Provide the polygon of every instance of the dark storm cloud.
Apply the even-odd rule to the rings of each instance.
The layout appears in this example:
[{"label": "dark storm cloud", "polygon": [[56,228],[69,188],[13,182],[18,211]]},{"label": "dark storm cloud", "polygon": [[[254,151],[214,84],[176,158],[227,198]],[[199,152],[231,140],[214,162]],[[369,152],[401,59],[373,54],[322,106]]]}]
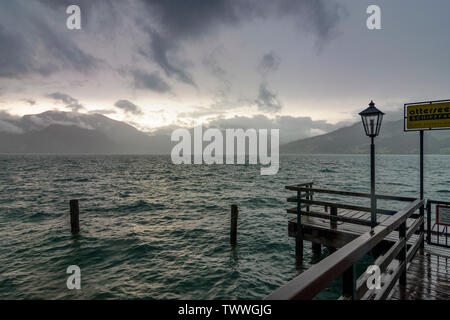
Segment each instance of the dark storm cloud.
[{"label": "dark storm cloud", "polygon": [[326,0],[300,0],[296,1],[290,0],[276,0],[276,10],[280,16],[291,16],[297,24],[298,28],[317,37],[321,41],[332,39],[336,34],[336,28],[342,17],[347,15],[346,9],[341,5],[334,1]]},{"label": "dark storm cloud", "polygon": [[70,67],[72,70],[86,72],[91,71],[98,65],[99,61],[92,56],[86,53],[75,44],[67,35],[59,34],[56,32],[42,21],[35,21],[36,28],[40,31],[36,33],[37,41],[41,41],[43,53],[56,60],[55,63],[55,68],[60,67],[58,69]]},{"label": "dark storm cloud", "polygon": [[107,11],[107,15],[112,15],[116,11],[114,5],[120,1],[110,0],[39,0],[37,1],[52,9],[64,13],[63,17],[64,19],[67,17],[66,12],[67,7],[71,5],[77,5],[80,7],[82,14],[82,18],[83,24],[90,22],[90,18],[94,15],[94,10],[100,10]]},{"label": "dark storm cloud", "polygon": [[131,73],[134,79],[134,84],[136,88],[141,89],[146,89],[162,93],[170,92],[171,88],[160,76],[157,72],[147,73],[142,71],[136,70]]},{"label": "dark storm cloud", "polygon": [[157,63],[163,70],[168,77],[174,76],[180,81],[192,86],[196,86],[190,74],[180,66],[173,62],[169,60],[169,55],[171,51],[176,51],[178,46],[173,42],[167,38],[164,37],[159,33],[153,30],[148,30],[151,39],[150,42],[150,51],[142,50],[140,52],[143,56]]},{"label": "dark storm cloud", "polygon": [[259,88],[259,92],[258,97],[255,101],[256,104],[258,108],[258,110],[271,113],[272,112],[277,112],[281,110],[282,109],[282,105],[277,96],[278,95],[274,93],[269,90],[266,83],[262,83]]},{"label": "dark storm cloud", "polygon": [[2,110],[0,110],[0,119],[3,120],[15,120],[20,118],[17,116],[11,115],[8,111]]},{"label": "dark storm cloud", "polygon": [[179,44],[183,41],[188,41],[200,39],[206,35],[215,32],[220,26],[236,26],[257,18],[274,18],[289,17],[293,19],[301,29],[314,35],[321,41],[331,38],[337,25],[341,18],[342,8],[332,1],[316,0],[279,0],[275,1],[269,0],[217,0],[213,1],[197,0],[186,1],[182,0],[142,0],[150,16],[155,17],[156,27],[144,23],[144,30],[148,33],[151,40],[149,46],[140,52],[147,58],[152,57],[165,72],[169,76],[175,75],[181,81],[191,85],[195,85],[193,78],[184,68],[176,64],[170,57],[179,50]]},{"label": "dark storm cloud", "polygon": [[[147,59],[158,64],[166,76],[175,78],[181,82],[196,87],[196,82],[183,61],[179,61],[176,57],[184,41],[195,41],[213,33],[223,26],[233,27],[249,22],[257,18],[277,18],[290,17],[305,31],[314,35],[322,41],[331,37],[341,17],[341,8],[332,1],[316,0],[238,0],[216,0],[212,1],[198,0],[131,0],[125,1],[101,0],[40,0],[31,4],[27,1],[18,0],[3,2],[0,16],[0,77],[9,78],[17,78],[32,74],[46,76],[60,70],[70,70],[80,72],[89,72],[99,66],[101,61],[85,52],[73,39],[64,27],[54,28],[51,23],[56,21],[58,25],[65,26],[66,15],[65,10],[68,5],[77,4],[82,8],[82,26],[90,32],[101,32],[107,37],[114,37],[114,28],[126,19],[135,23],[148,35],[147,44],[142,46],[139,52]],[[163,91],[168,89],[164,85],[158,88]]]},{"label": "dark storm cloud", "polygon": [[264,54],[258,66],[258,70],[262,75],[266,75],[270,73],[276,72],[278,69],[281,61],[280,57],[277,56],[275,52],[270,52],[265,54]]},{"label": "dark storm cloud", "polygon": [[115,110],[109,109],[98,109],[96,110],[92,110],[87,113],[92,114],[97,114],[106,115],[115,114],[116,112]]},{"label": "dark storm cloud", "polygon": [[343,10],[341,6],[330,0],[238,0],[216,0],[212,1],[198,0],[142,0],[147,7],[149,13],[155,16],[164,33],[175,40],[193,38],[197,38],[214,31],[219,27],[225,25],[230,25],[234,26],[251,20],[255,18],[267,18],[292,17],[302,28],[322,39],[326,39],[330,37],[341,18]]},{"label": "dark storm cloud", "polygon": [[78,103],[78,100],[64,93],[59,92],[55,92],[47,95],[49,97],[57,101],[60,101],[67,105],[73,104],[74,103]]},{"label": "dark storm cloud", "polygon": [[225,50],[222,46],[214,50],[205,56],[202,60],[202,64],[205,69],[221,83],[222,87],[220,90],[219,95],[225,95],[229,92],[231,88],[231,84],[228,73],[221,65],[218,58],[222,58],[225,54]]},{"label": "dark storm cloud", "polygon": [[240,4],[247,1],[221,0],[208,1],[200,0],[192,0],[188,1],[180,0],[142,0],[151,15],[155,16],[164,33],[177,39],[196,38],[210,32],[220,24],[230,24],[239,22],[238,11]]},{"label": "dark storm cloud", "polygon": [[[2,10],[0,14],[0,54],[0,77],[9,78],[20,78],[27,75],[34,74],[46,76],[59,70],[68,69],[84,72],[90,71],[97,65],[99,61],[85,52],[77,46],[65,32],[65,27],[55,28],[50,25],[54,17],[53,13],[48,10],[39,10],[39,3],[30,3],[18,0],[2,4]],[[59,16],[64,24],[66,16],[64,11]],[[38,10],[34,13],[33,8]]]},{"label": "dark storm cloud", "polygon": [[134,2],[141,0],[39,0],[40,3],[53,10],[57,13],[61,23],[65,25],[65,20],[67,17],[66,10],[69,5],[79,5],[81,12],[82,29],[85,31],[98,33],[101,32],[104,37],[114,37],[115,30],[121,27],[123,22],[127,17],[125,8]]},{"label": "dark storm cloud", "polygon": [[4,132],[8,133],[19,134],[23,133],[23,129],[16,125],[16,121],[20,118],[12,115],[7,112],[8,111],[0,110],[0,132]]},{"label": "dark storm cloud", "polygon": [[0,44],[1,48],[0,53],[0,77],[9,78],[18,78],[26,74],[35,73],[45,76],[56,69],[52,66],[40,64],[33,55],[32,45],[31,47],[23,35],[12,32],[9,32],[0,24]]},{"label": "dark storm cloud", "polygon": [[95,2],[104,2],[106,1],[98,0],[93,1],[91,0],[37,0],[40,2],[46,5],[55,9],[64,9],[64,11],[70,5],[77,5],[84,8],[85,9],[90,9],[94,4],[95,6]]},{"label": "dark storm cloud", "polygon": [[142,111],[139,106],[138,106],[131,102],[127,100],[120,100],[115,103],[115,107],[116,107],[122,110],[126,113],[132,114],[135,115],[141,115],[143,114]]},{"label": "dark storm cloud", "polygon": [[227,75],[227,73],[225,69],[219,65],[219,63],[216,58],[213,52],[203,59],[202,63],[207,70],[213,75],[217,78],[223,81],[224,81]]},{"label": "dark storm cloud", "polygon": [[24,99],[22,100],[26,102],[30,105],[35,105],[36,103],[37,102],[33,99]]},{"label": "dark storm cloud", "polygon": [[74,112],[77,112],[85,108],[84,107],[78,100],[64,93],[59,92],[56,92],[46,95],[56,101],[62,102],[65,106],[65,107],[70,109]]},{"label": "dark storm cloud", "polygon": [[66,108],[70,108],[73,112],[79,112],[81,110],[85,109],[85,107],[83,105],[76,103],[68,105],[67,104]]},{"label": "dark storm cloud", "polygon": [[237,6],[235,2],[227,0],[206,1],[200,0],[186,1],[166,0],[168,1],[152,0],[142,0],[147,9],[150,16],[155,17],[158,27],[151,27],[145,24],[143,29],[149,34],[150,42],[148,48],[140,51],[144,56],[152,59],[163,69],[167,76],[176,76],[178,80],[195,87],[195,82],[187,70],[174,61],[170,57],[179,50],[179,41],[194,40],[198,39],[204,35],[213,31],[220,25],[227,24],[231,24],[239,20],[236,12]]}]

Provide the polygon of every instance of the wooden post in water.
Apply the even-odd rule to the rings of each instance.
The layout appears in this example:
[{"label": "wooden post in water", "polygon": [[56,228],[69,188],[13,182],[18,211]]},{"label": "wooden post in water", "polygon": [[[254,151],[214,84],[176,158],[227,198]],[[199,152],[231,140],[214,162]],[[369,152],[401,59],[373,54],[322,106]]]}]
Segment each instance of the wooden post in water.
[{"label": "wooden post in water", "polygon": [[70,200],[70,211],[71,227],[71,231],[74,235],[75,234],[79,233],[80,229],[79,224],[79,205],[78,200]]},{"label": "wooden post in water", "polygon": [[313,255],[316,257],[320,257],[321,253],[321,244],[319,243],[312,242],[312,247]]},{"label": "wooden post in water", "polygon": [[[333,230],[333,228],[337,228],[337,220],[331,218],[330,221],[330,226]],[[333,216],[337,216],[338,212],[337,214],[337,208],[336,206],[332,206],[331,208],[330,215]]]},{"label": "wooden post in water", "polygon": [[343,282],[342,295],[347,298],[354,300],[356,299],[356,291],[355,270],[355,265],[353,265],[347,269],[343,274]]},{"label": "wooden post in water", "polygon": [[237,242],[237,232],[238,212],[238,207],[236,204],[232,204],[231,207],[231,219],[230,238],[230,243],[232,247],[236,246]]},{"label": "wooden post in water", "polygon": [[[336,229],[337,227],[337,220],[333,219],[332,217],[338,215],[338,211],[337,206],[334,205],[330,207],[330,212],[331,218],[330,216],[330,228],[332,229]],[[332,247],[328,247],[329,253],[331,254],[335,252],[336,250],[336,248]]]}]

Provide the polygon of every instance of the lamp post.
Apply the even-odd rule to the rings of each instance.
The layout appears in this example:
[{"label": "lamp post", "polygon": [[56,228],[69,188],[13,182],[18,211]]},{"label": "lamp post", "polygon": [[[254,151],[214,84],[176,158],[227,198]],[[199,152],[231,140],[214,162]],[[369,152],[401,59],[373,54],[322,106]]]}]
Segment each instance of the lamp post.
[{"label": "lamp post", "polygon": [[371,138],[371,228],[373,229],[376,225],[376,206],[375,183],[375,150],[374,139],[379,133],[384,113],[377,109],[373,101],[371,101],[368,108],[359,113],[362,119],[363,124],[366,135]]}]

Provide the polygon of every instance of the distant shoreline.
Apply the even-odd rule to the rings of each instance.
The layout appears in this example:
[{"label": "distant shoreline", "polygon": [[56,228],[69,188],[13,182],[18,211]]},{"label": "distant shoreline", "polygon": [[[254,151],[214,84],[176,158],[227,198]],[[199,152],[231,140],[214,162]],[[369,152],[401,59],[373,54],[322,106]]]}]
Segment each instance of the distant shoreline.
[{"label": "distant shoreline", "polygon": [[[143,153],[137,154],[129,153],[131,154],[119,153],[4,153],[0,152],[0,156],[7,155],[37,155],[60,156],[170,156],[170,154],[159,154]],[[334,156],[338,155],[340,156],[344,155],[361,156],[367,156],[370,154],[362,153],[280,153],[281,156]],[[390,153],[377,153],[376,156],[383,156],[387,155],[392,156],[413,156],[420,155],[417,153],[400,153],[396,154]],[[425,155],[433,155],[450,156],[450,154],[444,153],[425,153]]]}]

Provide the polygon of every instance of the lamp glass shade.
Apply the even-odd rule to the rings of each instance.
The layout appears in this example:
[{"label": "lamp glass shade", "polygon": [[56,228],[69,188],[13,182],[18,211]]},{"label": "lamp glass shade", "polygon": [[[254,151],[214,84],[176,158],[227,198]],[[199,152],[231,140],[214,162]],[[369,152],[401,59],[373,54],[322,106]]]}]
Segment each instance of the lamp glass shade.
[{"label": "lamp glass shade", "polygon": [[375,105],[372,101],[369,105],[369,107],[360,113],[358,114],[360,115],[362,119],[363,125],[366,135],[370,137],[374,137],[378,136],[380,131],[382,120],[384,113],[379,110],[375,107]]}]

